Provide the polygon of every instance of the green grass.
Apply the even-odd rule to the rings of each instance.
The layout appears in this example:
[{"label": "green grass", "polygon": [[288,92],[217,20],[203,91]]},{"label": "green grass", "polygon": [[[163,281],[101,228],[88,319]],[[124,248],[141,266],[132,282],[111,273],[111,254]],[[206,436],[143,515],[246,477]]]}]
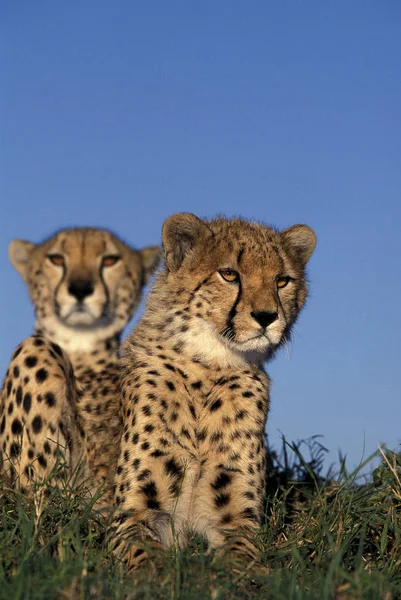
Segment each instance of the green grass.
[{"label": "green grass", "polygon": [[263,573],[251,564],[249,570],[233,570],[231,565],[216,556],[207,556],[201,540],[193,540],[192,546],[184,553],[164,552],[161,557],[162,564],[157,570],[145,569],[129,578],[106,546],[106,523],[79,494],[54,489],[44,501],[41,510],[33,502],[2,485],[0,495],[0,600],[56,598],[60,599],[179,599],[184,600],[268,598],[285,600],[298,599],[373,599],[392,600],[401,597],[401,456],[388,452],[382,453],[380,466],[375,469],[369,481],[365,481],[358,472],[347,473],[345,461],[341,461],[338,473],[321,474],[325,450],[316,437],[307,442],[289,445],[284,440],[281,455],[271,452],[268,470],[269,476],[266,518],[259,540],[267,572]]}]

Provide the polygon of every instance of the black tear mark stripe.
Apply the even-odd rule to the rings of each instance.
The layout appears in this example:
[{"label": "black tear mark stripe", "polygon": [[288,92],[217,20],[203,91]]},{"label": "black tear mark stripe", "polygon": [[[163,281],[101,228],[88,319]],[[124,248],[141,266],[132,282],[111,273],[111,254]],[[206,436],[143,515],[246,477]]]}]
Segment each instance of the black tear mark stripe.
[{"label": "black tear mark stripe", "polygon": [[237,261],[238,266],[239,266],[244,252],[245,250],[245,245],[243,245],[240,249],[238,254]]},{"label": "black tear mark stripe", "polygon": [[239,277],[238,282],[238,291],[237,296],[234,302],[232,307],[229,312],[227,317],[226,326],[227,329],[231,329],[234,335],[235,335],[235,329],[233,321],[236,315],[238,303],[240,302],[242,293],[242,287],[241,280]]},{"label": "black tear mark stripe", "polygon": [[207,284],[213,275],[214,271],[208,275],[199,283],[198,283],[189,295],[188,300],[188,305],[190,305],[193,301],[197,292],[201,289],[201,287]]}]

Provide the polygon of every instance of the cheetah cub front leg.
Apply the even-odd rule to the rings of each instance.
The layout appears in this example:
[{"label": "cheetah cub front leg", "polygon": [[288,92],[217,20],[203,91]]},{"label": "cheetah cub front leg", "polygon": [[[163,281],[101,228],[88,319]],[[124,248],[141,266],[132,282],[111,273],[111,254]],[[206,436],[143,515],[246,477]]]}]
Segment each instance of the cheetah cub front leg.
[{"label": "cheetah cub front leg", "polygon": [[269,380],[262,365],[288,336],[307,296],[305,266],[315,247],[315,235],[306,225],[297,225],[281,232],[242,219],[202,221],[193,215],[179,214],[168,219],[163,227],[165,267],[158,277],[149,296],[144,316],[124,345],[121,397],[124,426],[117,469],[115,502],[118,508],[114,529],[114,550],[130,569],[137,568],[147,557],[146,543],[164,546],[185,546],[190,531],[202,535],[208,540],[210,549],[218,548],[248,562],[258,557],[256,538],[262,518],[265,484],[265,458],[264,435],[269,403]]}]

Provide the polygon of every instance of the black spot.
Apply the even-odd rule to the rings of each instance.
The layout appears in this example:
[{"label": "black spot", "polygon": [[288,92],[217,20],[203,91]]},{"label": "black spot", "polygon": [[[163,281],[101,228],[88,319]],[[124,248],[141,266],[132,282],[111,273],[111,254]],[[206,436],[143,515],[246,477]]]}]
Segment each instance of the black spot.
[{"label": "black spot", "polygon": [[246,398],[252,397],[254,396],[253,392],[249,391],[246,391],[242,393],[242,396]]},{"label": "black spot", "polygon": [[207,430],[208,429],[204,428],[199,431],[196,432],[196,436],[197,440],[201,442],[206,440],[207,434]]},{"label": "black spot", "polygon": [[145,480],[151,473],[149,469],[145,469],[138,475],[137,480],[139,482]]},{"label": "black spot", "polygon": [[21,435],[23,430],[21,421],[17,418],[13,420],[11,428],[13,434],[16,435]]},{"label": "black spot", "polygon": [[144,429],[146,431],[144,432],[150,433],[154,430],[154,426],[150,424],[147,424]]},{"label": "black spot", "polygon": [[232,521],[232,515],[230,513],[226,513],[221,519],[221,525],[228,524]]},{"label": "black spot", "polygon": [[128,463],[129,458],[130,454],[129,456],[129,451],[127,450],[126,449],[123,456],[126,463],[127,461]]},{"label": "black spot", "polygon": [[20,445],[14,442],[13,442],[10,447],[10,456],[14,458],[15,457],[19,456],[21,448],[20,449]]},{"label": "black spot", "polygon": [[165,381],[166,385],[170,391],[175,391],[175,387],[174,383],[170,381]]},{"label": "black spot", "polygon": [[27,392],[24,397],[23,402],[23,407],[26,413],[29,413],[32,403],[32,399],[31,394]]},{"label": "black spot", "polygon": [[218,508],[221,508],[227,505],[230,501],[230,495],[227,493],[219,493],[221,494],[217,494],[215,498],[215,503]]},{"label": "black spot", "polygon": [[231,481],[233,477],[229,474],[225,472],[221,472],[217,477],[215,481],[211,486],[214,490],[218,491],[222,489],[228,485]]},{"label": "black spot", "polygon": [[259,400],[257,403],[257,407],[259,411],[263,411],[264,407],[264,404],[262,400]]},{"label": "black spot", "polygon": [[136,471],[139,468],[141,461],[139,458],[138,458],[134,459],[134,460],[132,464],[132,466]]},{"label": "black spot", "polygon": [[25,360],[25,366],[28,368],[32,368],[36,366],[37,362],[37,358],[34,356],[27,356]]},{"label": "black spot", "polygon": [[258,521],[258,519],[254,509],[251,507],[246,507],[242,512],[242,516],[253,521]]},{"label": "black spot", "polygon": [[42,383],[46,380],[48,376],[48,372],[46,369],[42,368],[40,368],[36,373],[36,379],[37,383]]},{"label": "black spot", "polygon": [[142,443],[141,448],[143,450],[147,450],[151,447],[150,446],[149,442],[146,441]]},{"label": "black spot", "polygon": [[160,502],[155,498],[148,498],[147,501],[147,507],[150,509],[159,510],[160,508]]},{"label": "black spot", "polygon": [[157,458],[162,457],[160,456],[165,456],[166,454],[165,452],[159,449],[157,449],[152,452],[151,451],[151,456]]},{"label": "black spot", "polygon": [[42,419],[40,415],[36,415],[38,416],[35,416],[32,422],[32,430],[34,433],[38,433],[41,431],[42,427]]},{"label": "black spot", "polygon": [[38,457],[38,461],[40,465],[44,468],[48,467],[47,466],[47,461],[43,454],[40,454]]},{"label": "black spot", "polygon": [[12,360],[13,360],[18,357],[22,350],[22,346],[21,346],[17,348],[12,356]]},{"label": "black spot", "polygon": [[11,415],[13,411],[14,407],[13,403],[11,401],[8,408],[8,414]]},{"label": "black spot", "polygon": [[155,482],[151,480],[143,486],[142,485],[141,491],[148,497],[156,497],[157,495],[157,488]]},{"label": "black spot", "polygon": [[51,346],[54,351],[60,356],[62,356],[63,353],[61,348],[58,344],[54,343],[51,343]]},{"label": "black spot", "polygon": [[150,406],[148,405],[146,405],[142,407],[142,411],[144,415],[149,416],[152,414],[152,411]]},{"label": "black spot", "polygon": [[18,406],[20,406],[22,402],[22,388],[23,387],[19,386],[16,393],[16,401]]},{"label": "black spot", "polygon": [[42,339],[38,338],[37,337],[34,341],[34,346],[38,347],[44,345],[44,341]]},{"label": "black spot", "polygon": [[56,404],[56,400],[55,395],[51,392],[47,392],[45,395],[45,400],[48,407],[52,407]]},{"label": "black spot", "polygon": [[7,384],[7,397],[10,396],[12,388],[12,383],[10,379]]},{"label": "black spot", "polygon": [[170,475],[177,478],[182,476],[182,468],[177,462],[174,458],[170,458],[170,459],[166,461],[165,465],[166,473]]},{"label": "black spot", "polygon": [[202,386],[202,381],[199,380],[194,382],[190,386],[194,389],[200,389]]},{"label": "black spot", "polygon": [[134,433],[132,437],[132,442],[133,444],[137,444],[139,440],[139,435],[138,433]]},{"label": "black spot", "polygon": [[45,441],[44,445],[44,449],[45,453],[50,454],[51,454],[51,450],[50,445],[48,441]]},{"label": "black spot", "polygon": [[213,412],[219,409],[222,405],[222,403],[221,399],[217,399],[211,404],[210,408],[210,411]]},{"label": "black spot", "polygon": [[13,370],[13,376],[16,378],[18,378],[20,373],[19,368],[18,366],[15,366]]},{"label": "black spot", "polygon": [[33,460],[34,456],[34,452],[32,448],[29,448],[28,451],[28,458],[31,460]]}]

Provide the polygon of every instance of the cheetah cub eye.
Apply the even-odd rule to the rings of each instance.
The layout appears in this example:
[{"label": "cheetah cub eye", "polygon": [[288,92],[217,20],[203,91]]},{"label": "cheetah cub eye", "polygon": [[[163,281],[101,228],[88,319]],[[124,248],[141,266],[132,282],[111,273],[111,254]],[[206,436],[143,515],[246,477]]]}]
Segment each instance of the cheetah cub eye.
[{"label": "cheetah cub eye", "polygon": [[239,273],[232,269],[227,269],[221,269],[218,271],[221,277],[226,281],[231,283],[232,282],[237,282],[239,279]]},{"label": "cheetah cub eye", "polygon": [[113,266],[119,262],[120,260],[120,256],[116,255],[107,255],[102,258],[102,266],[105,267],[109,267]]},{"label": "cheetah cub eye", "polygon": [[280,289],[281,289],[287,286],[290,281],[294,281],[292,280],[294,279],[289,276],[278,276],[276,279],[277,288]]},{"label": "cheetah cub eye", "polygon": [[50,260],[50,262],[53,264],[57,266],[63,266],[65,265],[65,261],[64,257],[60,254],[51,254],[46,257]]}]

